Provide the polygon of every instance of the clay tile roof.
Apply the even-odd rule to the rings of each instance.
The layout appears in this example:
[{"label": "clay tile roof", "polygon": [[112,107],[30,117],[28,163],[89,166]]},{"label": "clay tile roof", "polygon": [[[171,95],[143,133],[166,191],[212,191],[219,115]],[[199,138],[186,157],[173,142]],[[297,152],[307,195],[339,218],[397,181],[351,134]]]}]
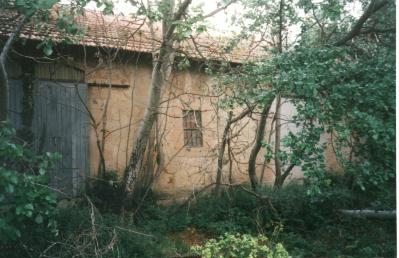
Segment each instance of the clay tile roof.
[{"label": "clay tile roof", "polygon": [[[121,15],[112,16],[104,15],[98,12],[86,10],[84,15],[76,19],[79,25],[84,31],[84,37],[74,37],[73,44],[98,47],[118,48],[128,51],[151,53],[155,51],[159,48],[161,38],[160,31],[157,27],[151,32],[150,28],[139,19],[128,18]],[[224,49],[227,45],[229,40],[226,38],[209,36],[209,34],[202,33],[180,43],[177,47],[179,50],[190,58],[214,60],[222,60],[237,63],[242,63],[248,60],[254,60],[265,55],[261,47],[252,42],[251,43],[241,44],[228,53]],[[50,35],[51,39],[56,42],[61,42],[65,39],[62,33],[56,30],[55,23],[51,23],[45,28],[37,28],[31,23],[24,27],[20,35],[23,39],[41,40]],[[4,10],[0,10],[0,35],[5,36],[10,34],[16,26],[19,19],[17,13]],[[58,13],[56,9],[54,13]]]}]

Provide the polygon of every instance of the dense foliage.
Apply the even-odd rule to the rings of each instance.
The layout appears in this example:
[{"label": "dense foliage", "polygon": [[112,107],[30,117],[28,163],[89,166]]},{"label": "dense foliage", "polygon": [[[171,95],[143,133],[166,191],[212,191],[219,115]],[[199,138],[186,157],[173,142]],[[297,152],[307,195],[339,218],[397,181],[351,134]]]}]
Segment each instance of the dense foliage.
[{"label": "dense foliage", "polygon": [[354,56],[352,48],[333,47],[309,48],[297,47],[292,50],[265,61],[250,64],[244,68],[245,77],[241,76],[241,80],[249,80],[268,85],[273,85],[273,89],[265,89],[263,96],[279,92],[288,97],[295,107],[297,111],[291,122],[301,129],[288,134],[282,141],[287,150],[280,153],[280,159],[287,163],[294,163],[301,166],[306,176],[320,183],[325,176],[324,157],[325,145],[319,140],[322,134],[327,135],[334,144],[334,149],[346,173],[352,176],[352,182],[363,189],[367,186],[378,187],[386,187],[385,183],[392,184],[395,176],[395,112],[395,58],[393,49],[371,47],[367,49],[367,53]]},{"label": "dense foliage", "polygon": [[261,236],[254,237],[250,235],[230,234],[227,233],[218,239],[219,240],[212,239],[206,242],[203,246],[197,246],[192,248],[196,253],[200,254],[202,258],[217,258],[221,257],[228,258],[246,258],[250,257],[257,258],[261,258],[265,257],[272,258],[289,258],[290,256],[281,244],[279,243],[272,247],[273,248],[268,247],[268,240],[265,236],[259,235]]},{"label": "dense foliage", "polygon": [[56,197],[53,191],[49,190],[48,183],[49,179],[46,173],[48,168],[57,157],[57,155],[48,153],[44,155],[37,155],[27,146],[16,139],[15,132],[9,125],[0,126],[0,232],[0,242],[4,243],[19,238],[23,235],[28,235],[45,232],[57,235],[58,231],[55,219],[56,211]]},{"label": "dense foliage", "polygon": [[[367,54],[353,56],[353,49],[347,48],[332,48],[308,49],[298,49],[276,58],[277,65],[282,71],[277,78],[273,78],[273,84],[285,91],[293,97],[292,101],[297,109],[297,114],[294,118],[296,125],[300,127],[307,135],[326,133],[330,134],[330,138],[335,144],[336,155],[340,158],[344,171],[352,177],[353,182],[362,188],[369,187],[385,187],[387,183],[393,182],[395,175],[395,104],[395,67],[394,52],[383,48],[367,48]],[[286,145],[298,149],[298,138],[307,139],[307,137],[289,135]],[[305,162],[319,149],[314,149],[300,158]],[[305,173],[314,173],[316,169],[310,166],[302,166]],[[307,141],[307,149],[317,146],[311,141]],[[299,145],[305,143],[299,141]]]},{"label": "dense foliage", "polygon": [[[373,1],[363,4],[364,17],[367,13],[371,17],[356,31],[359,21],[355,16],[360,14],[350,12],[349,6],[356,3],[349,3],[345,1],[330,1],[323,3],[312,1],[281,1],[273,3],[267,0],[255,1],[244,1],[245,11],[244,20],[238,22],[244,28],[240,36],[258,36],[263,33],[269,36],[270,40],[264,40],[265,50],[269,55],[266,59],[249,62],[241,66],[232,68],[224,67],[219,75],[220,91],[228,93],[220,106],[227,110],[254,105],[259,106],[258,110],[272,98],[277,99],[281,96],[295,107],[296,114],[285,123],[292,125],[289,133],[280,139],[282,148],[277,148],[280,144],[277,140],[265,141],[262,146],[266,149],[265,160],[279,160],[285,168],[291,165],[300,166],[308,180],[313,183],[309,193],[315,195],[319,194],[322,188],[330,183],[326,177],[325,154],[327,143],[323,138],[330,142],[342,168],[348,177],[347,187],[390,189],[394,188],[395,168],[395,54],[396,50],[394,40],[395,24],[394,3],[387,1]],[[301,32],[296,34],[288,29],[293,25],[300,26]],[[370,15],[371,6],[381,5],[382,9]],[[254,15],[258,11],[265,14],[264,16]],[[292,8],[289,4],[295,4],[296,8]]]},{"label": "dense foliage", "polygon": [[[18,257],[46,255],[52,257],[125,257],[149,258],[156,257],[175,257],[181,254],[191,253],[190,246],[200,244],[204,248],[196,248],[201,252],[216,254],[226,251],[226,245],[233,245],[238,248],[230,250],[233,254],[248,251],[248,246],[260,251],[265,249],[263,244],[267,244],[268,250],[279,250],[285,255],[284,248],[293,257],[365,258],[380,257],[394,257],[396,250],[395,220],[384,221],[345,217],[339,213],[339,209],[357,207],[370,203],[370,197],[359,191],[348,190],[342,183],[340,178],[331,178],[332,186],[326,190],[324,195],[317,199],[309,197],[307,186],[291,184],[281,189],[264,188],[259,192],[265,196],[270,196],[272,206],[238,187],[223,190],[219,196],[207,195],[198,196],[190,205],[165,207],[155,203],[156,198],[149,198],[138,213],[117,214],[107,209],[97,209],[96,204],[85,198],[60,207],[56,218],[60,234],[56,237],[43,232],[11,242],[3,248],[0,257]],[[384,203],[383,208],[392,208],[395,203]],[[264,237],[258,238],[259,233],[269,239],[264,243]],[[28,251],[22,246],[29,246]]]}]

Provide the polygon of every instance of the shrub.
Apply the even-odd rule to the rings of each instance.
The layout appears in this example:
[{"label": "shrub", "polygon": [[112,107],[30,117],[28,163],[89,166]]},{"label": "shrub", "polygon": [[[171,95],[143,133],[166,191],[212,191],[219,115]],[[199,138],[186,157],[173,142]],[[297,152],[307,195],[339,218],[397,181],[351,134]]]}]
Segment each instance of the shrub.
[{"label": "shrub", "polygon": [[34,235],[41,232],[47,235],[50,231],[54,236],[58,233],[55,219],[56,211],[56,197],[47,186],[49,180],[46,174],[46,170],[51,166],[54,161],[59,155],[47,153],[43,156],[35,154],[25,143],[18,142],[15,136],[15,130],[7,124],[0,125],[0,126],[0,243],[12,241],[29,234]]},{"label": "shrub", "polygon": [[189,210],[189,216],[191,216],[191,226],[206,231],[211,234],[220,235],[227,232],[235,232],[248,233],[256,229],[257,225],[254,219],[258,205],[256,198],[238,189],[233,188],[231,189],[225,189],[219,196],[212,195],[208,195],[198,198],[194,204]]},{"label": "shrub", "polygon": [[198,254],[203,258],[221,258],[219,257],[228,258],[288,258],[290,257],[288,253],[280,243],[273,245],[275,244],[270,243],[266,237],[262,235],[256,237],[249,235],[231,234],[227,233],[218,239],[219,240],[212,239],[206,242],[204,246],[199,246],[193,247],[193,251]]},{"label": "shrub", "polygon": [[123,195],[123,189],[119,178],[117,172],[113,171],[105,171],[103,178],[92,178],[88,183],[88,194],[96,206],[103,211],[108,211],[119,212],[122,205]]}]

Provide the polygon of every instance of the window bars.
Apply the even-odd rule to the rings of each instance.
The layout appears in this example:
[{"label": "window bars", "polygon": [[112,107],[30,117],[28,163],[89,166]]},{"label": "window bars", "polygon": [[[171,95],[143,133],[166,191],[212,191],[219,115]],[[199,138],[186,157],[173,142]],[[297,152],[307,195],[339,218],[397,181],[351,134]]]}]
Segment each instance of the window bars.
[{"label": "window bars", "polygon": [[183,110],[183,120],[184,138],[184,142],[185,146],[190,147],[199,147],[203,146],[202,124],[201,110]]}]

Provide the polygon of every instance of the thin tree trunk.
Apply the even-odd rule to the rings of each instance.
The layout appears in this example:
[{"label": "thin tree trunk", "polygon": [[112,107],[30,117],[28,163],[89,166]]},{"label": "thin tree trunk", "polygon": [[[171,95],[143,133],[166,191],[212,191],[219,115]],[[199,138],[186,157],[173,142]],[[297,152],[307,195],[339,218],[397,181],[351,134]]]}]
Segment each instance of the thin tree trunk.
[{"label": "thin tree trunk", "polygon": [[[100,160],[99,162],[97,174],[99,178],[104,179],[104,178],[106,171],[106,164],[104,154],[105,148],[105,144],[107,132],[107,116],[109,103],[111,98],[112,86],[112,62],[109,52],[108,54],[108,85],[107,89],[108,89],[106,101],[104,107],[104,108],[101,119],[102,124],[101,133],[101,142],[98,142],[98,149],[100,156]],[[99,139],[96,140],[99,141]]]},{"label": "thin tree trunk", "polygon": [[9,93],[9,88],[8,77],[6,69],[6,60],[9,53],[15,40],[19,35],[21,31],[24,26],[28,21],[30,17],[23,16],[21,20],[13,32],[9,36],[7,40],[4,45],[0,54],[0,121],[6,121],[8,118]]},{"label": "thin tree trunk", "polygon": [[265,159],[262,165],[261,173],[259,181],[261,185],[263,183],[264,179],[265,172],[267,167],[267,163],[268,163],[266,159]]},{"label": "thin tree trunk", "polygon": [[344,45],[349,41],[361,33],[361,30],[366,22],[372,15],[390,2],[389,0],[372,0],[364,12],[356,22],[350,31],[342,38],[333,44],[336,46],[340,46]]},{"label": "thin tree trunk", "polygon": [[233,184],[233,171],[232,173],[233,167],[232,151],[231,146],[231,137],[230,139],[231,133],[229,137],[228,136],[227,145],[228,152],[229,164],[229,183],[232,184]]},{"label": "thin tree trunk", "polygon": [[258,126],[256,135],[255,144],[252,149],[250,155],[248,163],[248,173],[252,189],[257,192],[258,186],[258,180],[256,174],[256,162],[257,156],[261,148],[264,136],[267,118],[271,107],[272,101],[268,100],[265,104],[262,111]]},{"label": "thin tree trunk", "polygon": [[295,166],[295,164],[291,164],[284,172],[277,177],[277,174],[275,179],[274,186],[276,188],[281,188],[283,185],[286,179],[292,170]]},{"label": "thin tree trunk", "polygon": [[[164,156],[163,147],[162,143],[163,133],[161,135],[160,131],[159,118],[156,122],[156,146],[156,162],[157,166],[154,177],[157,178],[161,173],[164,168],[165,160]],[[166,128],[166,124],[165,122],[165,126]]]},{"label": "thin tree trunk", "polygon": [[284,0],[280,0],[279,13],[279,26],[278,43],[278,49],[279,53],[282,53],[283,51],[283,28],[284,24],[283,19]]},{"label": "thin tree trunk", "polygon": [[[132,199],[135,189],[139,172],[142,166],[144,155],[149,137],[158,112],[162,89],[169,77],[174,60],[174,54],[173,45],[174,41],[172,37],[177,24],[176,21],[181,20],[188,7],[192,0],[185,0],[179,7],[170,22],[163,22],[163,39],[160,48],[159,56],[154,62],[151,81],[149,102],[144,114],[144,116],[139,128],[137,137],[130,158],[128,166],[125,171],[124,184],[125,199],[124,206],[128,206]],[[173,10],[173,1],[164,0],[169,6],[170,10]]]},{"label": "thin tree trunk", "polygon": [[[249,114],[253,110],[255,106],[248,108],[240,113],[239,115],[234,118],[232,118],[232,113],[230,110],[228,117],[223,134],[221,147],[219,149],[217,168],[217,174],[215,192],[218,192],[221,184],[222,173],[223,163],[224,153],[226,146],[226,144],[228,144],[229,150],[229,156],[230,162],[231,163],[230,142],[230,140],[228,134],[229,134],[231,125],[237,122],[242,119]],[[231,172],[231,167],[232,165],[230,164],[230,173],[229,178],[231,184],[232,179]]]},{"label": "thin tree trunk", "polygon": [[276,103],[275,122],[275,143],[274,150],[275,170],[275,183],[281,180],[281,162],[279,158],[278,157],[280,151],[281,137],[281,124],[280,115],[281,97],[277,95],[276,99]]},{"label": "thin tree trunk", "polygon": [[223,133],[221,145],[219,149],[217,167],[217,174],[216,181],[215,192],[218,193],[222,179],[222,171],[224,154],[225,148],[227,143],[228,135],[230,128],[232,116],[232,111],[230,111],[228,115],[228,116],[225,128]]},{"label": "thin tree trunk", "polygon": [[[266,160],[265,158],[263,165],[262,166],[262,171],[260,179],[260,183],[262,184],[264,180],[264,176],[266,169],[268,166],[270,162],[270,160]],[[271,142],[272,135],[272,131],[275,121],[275,116],[276,118],[275,114],[274,114],[270,127],[270,132],[268,137],[267,144],[270,144]]]},{"label": "thin tree trunk", "polygon": [[[281,105],[281,96],[277,94],[276,99],[275,124],[275,146],[274,150],[275,172],[275,185],[277,181],[281,180],[281,162],[278,156],[280,151],[281,133],[280,107]],[[283,22],[283,18],[284,0],[280,0],[279,17],[279,33],[278,50],[280,54],[283,52],[283,46],[282,48],[283,42],[283,26],[284,26]]]}]

